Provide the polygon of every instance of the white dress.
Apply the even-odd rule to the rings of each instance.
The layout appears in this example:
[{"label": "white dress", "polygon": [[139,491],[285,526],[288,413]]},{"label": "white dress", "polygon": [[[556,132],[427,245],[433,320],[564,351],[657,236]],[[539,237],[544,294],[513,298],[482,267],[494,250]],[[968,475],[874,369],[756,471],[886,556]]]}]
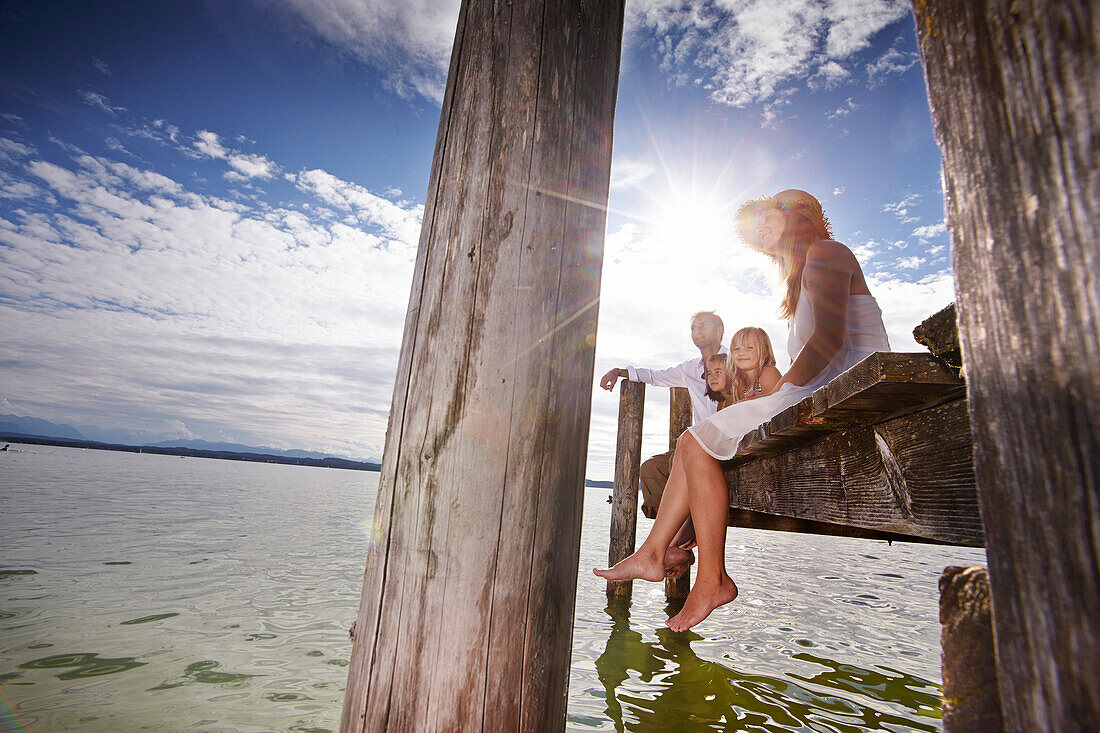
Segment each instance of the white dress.
[{"label": "white dress", "polygon": [[[880,308],[872,295],[849,295],[846,335],[844,342],[834,358],[823,370],[805,385],[784,384],[780,390],[770,395],[733,404],[688,429],[708,454],[721,461],[732,458],[742,437],[747,433],[783,410],[801,401],[815,390],[874,352],[890,350]],[[787,348],[792,363],[812,334],[814,321],[810,299],[803,288],[800,295],[794,316],[789,325]]]}]

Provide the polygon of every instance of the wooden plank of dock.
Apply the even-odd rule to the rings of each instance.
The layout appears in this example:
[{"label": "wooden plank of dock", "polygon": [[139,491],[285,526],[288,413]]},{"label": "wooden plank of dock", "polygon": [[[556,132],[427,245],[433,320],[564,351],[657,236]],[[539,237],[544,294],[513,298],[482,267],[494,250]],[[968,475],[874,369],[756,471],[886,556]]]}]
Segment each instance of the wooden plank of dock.
[{"label": "wooden plank of dock", "polygon": [[[731,509],[831,525],[822,533],[981,547],[984,541],[974,479],[969,422],[965,400],[957,399],[929,409],[823,437],[771,456],[760,456],[727,469]],[[745,518],[742,525],[735,510],[730,517],[733,526],[765,526],[764,517]],[[771,528],[793,531],[813,531],[808,525],[777,522]]]}]

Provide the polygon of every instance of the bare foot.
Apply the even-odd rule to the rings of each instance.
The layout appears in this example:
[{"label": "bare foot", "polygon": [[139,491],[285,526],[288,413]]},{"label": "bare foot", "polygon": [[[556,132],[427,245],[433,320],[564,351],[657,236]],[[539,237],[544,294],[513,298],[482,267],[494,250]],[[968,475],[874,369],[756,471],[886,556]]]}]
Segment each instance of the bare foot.
[{"label": "bare foot", "polygon": [[664,568],[661,559],[652,556],[641,548],[611,568],[607,569],[593,569],[593,573],[608,580],[625,580],[642,579],[655,582],[662,580],[665,576]]},{"label": "bare foot", "polygon": [[704,583],[697,579],[688,596],[680,613],[665,622],[670,629],[678,632],[687,630],[704,620],[715,609],[735,599],[738,594],[738,590],[732,579],[723,573],[721,581],[717,584],[711,583]]},{"label": "bare foot", "polygon": [[674,578],[679,577],[684,574],[695,561],[695,557],[692,551],[671,545],[666,550],[663,561],[665,578]]}]

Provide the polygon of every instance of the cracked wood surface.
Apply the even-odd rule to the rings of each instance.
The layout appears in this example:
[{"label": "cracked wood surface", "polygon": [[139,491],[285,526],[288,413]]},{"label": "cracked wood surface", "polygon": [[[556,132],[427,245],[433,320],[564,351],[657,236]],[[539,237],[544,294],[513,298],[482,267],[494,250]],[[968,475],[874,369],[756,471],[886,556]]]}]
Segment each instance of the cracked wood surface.
[{"label": "cracked wood surface", "polygon": [[1007,731],[1100,730],[1100,493],[1100,190],[1100,6],[1093,0],[916,0],[914,10],[936,137],[942,151],[946,212],[951,232],[959,335],[973,429],[976,475],[985,522],[1001,704]]},{"label": "cracked wood surface", "polygon": [[622,1],[589,0],[491,2],[466,0],[461,7],[439,129],[396,381],[341,726],[344,731],[407,730],[560,730],[564,720],[591,390],[596,319],[622,24]]}]

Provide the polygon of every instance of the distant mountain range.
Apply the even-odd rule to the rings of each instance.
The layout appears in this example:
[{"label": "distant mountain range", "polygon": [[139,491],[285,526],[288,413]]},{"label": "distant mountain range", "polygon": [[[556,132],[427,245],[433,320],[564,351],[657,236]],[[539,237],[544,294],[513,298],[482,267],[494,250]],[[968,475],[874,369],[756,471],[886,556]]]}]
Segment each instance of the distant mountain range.
[{"label": "distant mountain range", "polygon": [[151,443],[133,439],[127,431],[104,431],[94,428],[78,428],[65,424],[58,424],[39,418],[11,415],[0,415],[0,435],[11,436],[32,436],[98,443],[159,448],[181,448],[199,451],[277,456],[290,458],[318,460],[333,459],[370,463],[341,456],[334,456],[319,452],[294,449],[290,450],[197,440],[178,439]]},{"label": "distant mountain range", "polygon": [[74,428],[68,425],[59,425],[42,419],[29,417],[21,417],[13,415],[0,415],[0,432],[7,433],[17,433],[82,440],[88,439]]}]

